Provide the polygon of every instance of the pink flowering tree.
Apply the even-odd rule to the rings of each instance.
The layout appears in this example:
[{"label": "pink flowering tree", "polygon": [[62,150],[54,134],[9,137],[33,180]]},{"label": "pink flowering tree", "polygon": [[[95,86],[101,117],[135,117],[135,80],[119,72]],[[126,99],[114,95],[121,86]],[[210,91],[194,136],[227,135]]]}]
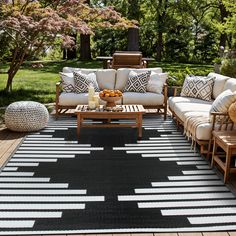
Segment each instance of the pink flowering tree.
[{"label": "pink flowering tree", "polygon": [[61,39],[62,46],[65,48],[75,47],[74,39],[68,35],[75,33],[86,34],[92,34],[95,27],[103,27],[126,28],[134,25],[134,22],[125,19],[111,7],[101,8],[96,8],[90,7],[81,0],[58,0],[46,1],[24,0],[19,0],[17,1],[7,1],[2,4],[0,11],[0,33],[4,33],[11,41],[10,45],[12,53],[12,58],[8,72],[8,77],[5,89],[8,92],[12,91],[12,87],[13,79],[23,62],[29,56],[34,56],[47,49],[57,38]]}]

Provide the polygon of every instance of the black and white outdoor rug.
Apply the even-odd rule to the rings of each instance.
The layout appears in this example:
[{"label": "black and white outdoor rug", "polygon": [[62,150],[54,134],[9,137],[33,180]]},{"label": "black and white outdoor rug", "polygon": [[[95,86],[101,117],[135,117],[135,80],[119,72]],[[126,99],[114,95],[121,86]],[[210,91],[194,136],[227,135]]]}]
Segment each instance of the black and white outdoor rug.
[{"label": "black and white outdoor rug", "polygon": [[0,174],[0,235],[92,233],[164,232],[205,231],[217,231],[236,230],[236,198],[199,154],[190,149],[190,144],[176,127],[172,120],[163,121],[161,117],[148,117],[144,119],[142,140],[138,141],[136,129],[128,128],[117,128],[107,129],[97,128],[89,129],[83,127],[79,141],[77,141],[75,118],[68,117],[53,121],[42,131],[27,136]]}]

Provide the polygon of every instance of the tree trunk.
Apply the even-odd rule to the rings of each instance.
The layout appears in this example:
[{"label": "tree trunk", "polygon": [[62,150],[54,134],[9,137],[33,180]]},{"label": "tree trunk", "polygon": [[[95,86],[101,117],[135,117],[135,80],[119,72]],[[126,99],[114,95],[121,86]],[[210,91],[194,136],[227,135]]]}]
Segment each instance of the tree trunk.
[{"label": "tree trunk", "polygon": [[63,49],[63,60],[66,60],[67,58],[67,50],[65,49]]},{"label": "tree trunk", "polygon": [[[67,54],[66,57],[67,55],[67,60],[76,59],[77,57],[77,52],[76,47],[74,47],[70,49],[67,49]],[[74,34],[70,36],[74,38],[75,46],[77,42],[76,38],[77,40],[77,34]]]},{"label": "tree trunk", "polygon": [[8,77],[6,86],[4,90],[8,93],[12,92],[12,84],[14,76],[15,75],[11,75],[13,74],[8,73]]},{"label": "tree trunk", "polygon": [[223,46],[225,48],[227,40],[227,34],[223,33],[220,35],[220,45],[218,46]]},{"label": "tree trunk", "polygon": [[[229,13],[226,9],[222,1],[220,1],[219,4],[220,14],[221,22],[223,23],[225,22],[227,17],[229,14]],[[226,33],[222,33],[220,36],[220,45],[218,46],[224,46],[225,48],[226,44],[226,43],[228,39],[227,40],[227,35]]]},{"label": "tree trunk", "polygon": [[83,60],[89,60],[91,59],[91,55],[90,40],[90,35],[82,35],[81,33],[80,38],[80,59]]},{"label": "tree trunk", "polygon": [[24,51],[19,50],[19,48],[15,48],[15,49],[13,53],[12,61],[10,67],[8,71],[8,77],[6,86],[4,90],[7,92],[12,92],[12,85],[14,77],[22,64],[23,64],[24,59],[26,54],[26,50]]},{"label": "tree trunk", "polygon": [[77,52],[75,48],[70,48],[72,49],[67,49],[67,60],[70,60],[78,58],[77,57]]},{"label": "tree trunk", "polygon": [[5,91],[9,93],[12,92],[12,87],[13,79],[15,75],[20,67],[20,66],[22,63],[21,64],[16,62],[14,63],[12,63],[8,71],[8,76],[7,83],[5,89]]},{"label": "tree trunk", "polygon": [[[80,60],[90,60],[91,58],[91,54],[90,39],[90,35],[84,35],[80,34]],[[85,3],[89,5],[90,5],[90,0],[86,0]]]},{"label": "tree trunk", "polygon": [[128,51],[139,51],[139,29],[137,28],[129,28],[128,31]]},{"label": "tree trunk", "polygon": [[157,61],[161,61],[162,57],[163,45],[163,33],[159,31],[158,33],[157,46]]}]

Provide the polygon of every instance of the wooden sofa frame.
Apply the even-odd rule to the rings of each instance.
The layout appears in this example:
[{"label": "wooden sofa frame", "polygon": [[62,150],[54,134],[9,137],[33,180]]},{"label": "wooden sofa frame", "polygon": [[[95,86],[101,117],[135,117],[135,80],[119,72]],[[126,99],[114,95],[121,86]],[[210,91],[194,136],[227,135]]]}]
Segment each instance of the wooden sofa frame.
[{"label": "wooden sofa frame", "polygon": [[[56,83],[56,95],[55,108],[56,114],[55,112],[56,120],[59,116],[60,115],[65,115],[67,114],[70,115],[74,113],[68,113],[69,109],[74,109],[77,107],[75,106],[63,106],[59,104],[59,98],[61,91],[61,81]],[[164,116],[164,120],[166,120],[167,114],[167,84],[164,84],[163,88],[164,102],[162,105],[154,106],[144,106],[145,109],[157,109],[157,114],[165,115]],[[155,112],[154,114],[156,114]]]}]

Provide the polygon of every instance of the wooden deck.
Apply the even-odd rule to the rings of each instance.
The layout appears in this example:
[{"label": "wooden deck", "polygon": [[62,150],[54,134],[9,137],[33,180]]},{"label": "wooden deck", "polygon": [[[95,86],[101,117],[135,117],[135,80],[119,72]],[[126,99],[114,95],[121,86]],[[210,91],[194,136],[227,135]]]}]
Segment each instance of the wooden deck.
[{"label": "wooden deck", "polygon": [[[8,159],[15,150],[17,147],[21,142],[24,137],[24,133],[19,133],[11,132],[3,127],[1,128],[0,129],[0,168],[2,168]],[[194,232],[192,233],[149,233],[121,234],[98,234],[98,236],[236,236],[236,232]],[[235,175],[230,178],[230,184],[232,188],[232,185],[235,190],[236,188],[236,175]],[[85,234],[73,234],[73,236],[85,236]],[[64,235],[66,234],[61,234],[59,235],[53,235],[56,236],[67,236],[70,234]],[[96,236],[96,234],[89,234],[89,236]],[[47,236],[45,235],[40,235],[43,236]]]}]

